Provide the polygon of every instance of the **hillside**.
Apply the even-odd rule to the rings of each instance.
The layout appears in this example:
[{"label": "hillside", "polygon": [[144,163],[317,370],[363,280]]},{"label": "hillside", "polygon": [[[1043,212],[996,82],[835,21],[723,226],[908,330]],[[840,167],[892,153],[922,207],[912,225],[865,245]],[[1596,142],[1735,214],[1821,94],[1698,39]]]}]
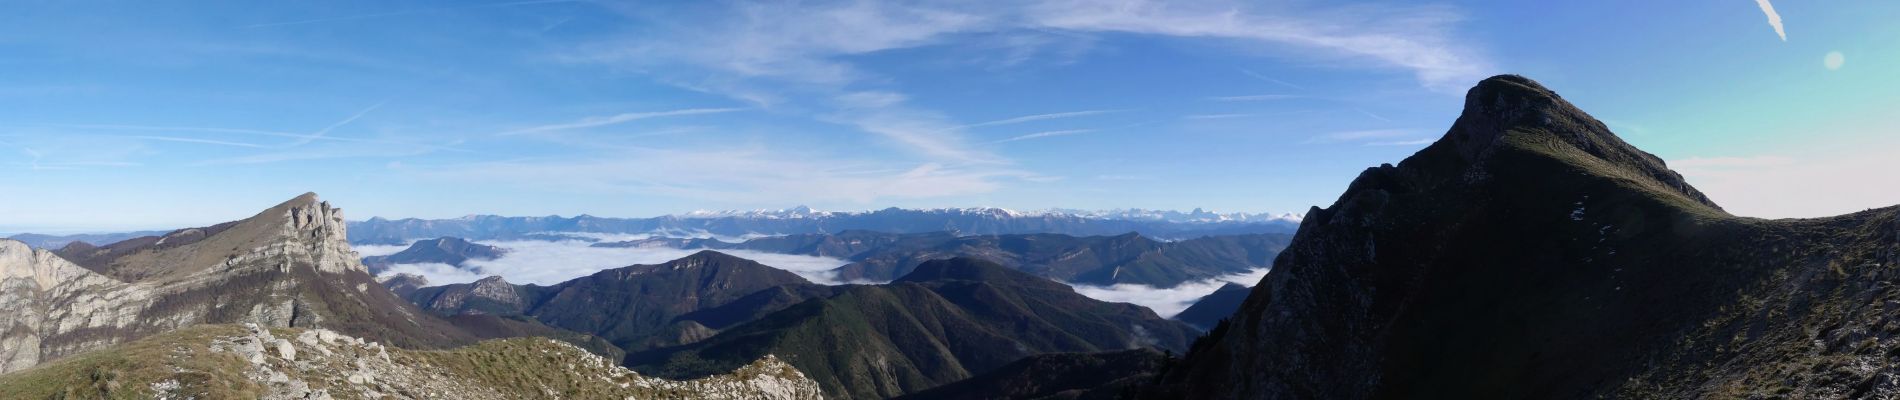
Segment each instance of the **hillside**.
[{"label": "hillside", "polygon": [[1297,236],[1229,323],[1211,336],[1148,393],[1156,398],[1845,398],[1890,397],[1900,392],[1889,366],[1900,350],[1891,316],[1900,257],[1900,208],[1886,208],[1836,217],[1794,220],[1765,220],[1729,215],[1650,154],[1637,150],[1550,90],[1523,77],[1499,75],[1469,90],[1464,111],[1444,138],[1398,164],[1367,169],[1330,208],[1310,210]]},{"label": "hillside", "polygon": [[396,264],[435,263],[445,264],[479,273],[480,269],[465,264],[471,260],[492,260],[503,256],[507,251],[498,247],[473,243],[461,238],[448,237],[417,241],[401,251],[390,255],[365,257],[361,260],[373,275],[381,275],[383,271]]},{"label": "hillside", "polygon": [[722,374],[686,381],[673,381],[640,376],[605,359],[559,341],[543,339],[506,339],[441,351],[402,350],[328,331],[228,325],[204,325],[154,336],[0,377],[0,391],[9,398],[212,399],[513,399],[536,398],[751,399],[813,400],[821,398],[816,384],[782,362],[769,356]]},{"label": "hillside", "polygon": [[1219,321],[1229,318],[1238,309],[1251,292],[1248,287],[1229,283],[1202,298],[1172,318],[1204,330],[1211,330]]},{"label": "hillside", "polygon": [[1067,286],[984,261],[966,258],[925,262],[908,275],[886,285],[841,287],[834,296],[801,303],[688,345],[631,354],[627,364],[659,376],[684,377],[726,370],[766,354],[774,354],[818,381],[831,399],[883,398],[919,391],[986,372],[1027,356],[1058,352],[1090,352],[1152,347],[1181,351],[1195,334],[1193,329],[1176,321],[1161,319],[1148,309],[1126,304],[1100,302],[1077,294]]},{"label": "hillside", "polygon": [[666,263],[615,268],[550,286],[510,284],[498,277],[489,277],[473,283],[421,288],[407,296],[417,305],[441,315],[486,314],[504,316],[525,316],[550,326],[599,336],[628,351],[639,351],[662,345],[675,345],[709,337],[717,331],[804,300],[829,294],[829,288],[815,285],[794,274],[748,260],[712,251],[704,251]]}]

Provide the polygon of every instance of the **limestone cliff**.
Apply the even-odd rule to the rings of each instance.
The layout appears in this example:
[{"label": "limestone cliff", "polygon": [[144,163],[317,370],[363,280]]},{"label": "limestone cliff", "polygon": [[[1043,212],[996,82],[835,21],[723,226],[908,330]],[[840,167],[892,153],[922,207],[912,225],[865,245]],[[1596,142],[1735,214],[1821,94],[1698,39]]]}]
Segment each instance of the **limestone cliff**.
[{"label": "limestone cliff", "polygon": [[0,282],[0,328],[0,373],[24,368],[48,360],[198,324],[215,323],[249,323],[277,327],[325,327],[401,346],[438,347],[470,343],[472,338],[402,301],[372,279],[349,246],[342,212],[308,193],[246,219],[202,228],[183,229],[160,236],[143,237],[99,247],[69,247],[66,255],[34,250],[19,242],[0,239],[0,270],[6,280]]}]

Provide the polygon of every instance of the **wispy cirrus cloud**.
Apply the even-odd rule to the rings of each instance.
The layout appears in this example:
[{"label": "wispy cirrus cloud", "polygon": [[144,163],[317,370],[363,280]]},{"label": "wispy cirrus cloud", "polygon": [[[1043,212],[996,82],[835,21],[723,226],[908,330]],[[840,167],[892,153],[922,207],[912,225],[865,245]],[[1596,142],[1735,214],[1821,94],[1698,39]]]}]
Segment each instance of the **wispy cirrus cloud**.
[{"label": "wispy cirrus cloud", "polygon": [[1116,2],[1077,0],[1051,0],[1031,7],[1030,18],[1041,26],[1081,31],[1119,32],[1181,37],[1236,39],[1285,46],[1290,50],[1318,51],[1320,56],[1342,56],[1374,61],[1387,66],[1410,70],[1422,85],[1439,91],[1461,93],[1466,86],[1494,70],[1485,56],[1455,39],[1450,28],[1463,19],[1454,9],[1439,7],[1347,8],[1327,9],[1275,9],[1239,2],[1178,2],[1133,0]]},{"label": "wispy cirrus cloud", "polygon": [[[865,94],[892,92],[891,80],[856,63],[856,56],[990,38],[1046,47],[1051,40],[1092,40],[1096,34],[1128,34],[1254,42],[1280,53],[1353,65],[1411,71],[1423,86],[1459,90],[1492,69],[1484,55],[1453,37],[1452,27],[1463,18],[1455,9],[1444,7],[1408,7],[1374,8],[1262,5],[1233,1],[1182,3],[1137,0],[1112,3],[1060,0],[992,3],[951,2],[896,4],[863,1],[765,2],[707,3],[689,9],[698,17],[693,24],[672,23],[638,5],[601,4],[634,19],[652,20],[639,34],[583,43],[560,55],[563,61],[626,66],[676,86],[746,100],[774,112],[807,114],[817,120],[852,126],[933,162],[1009,162],[963,138],[963,130],[1112,112],[1101,110],[1041,114],[962,124],[896,96],[883,98],[876,107],[864,107]],[[1251,76],[1298,90],[1299,86],[1242,69]],[[1021,64],[1032,52],[1014,52],[1009,64]],[[1228,101],[1260,101],[1270,96],[1235,96]],[[1019,33],[1053,33],[1035,35],[1035,40],[1017,40]]]}]

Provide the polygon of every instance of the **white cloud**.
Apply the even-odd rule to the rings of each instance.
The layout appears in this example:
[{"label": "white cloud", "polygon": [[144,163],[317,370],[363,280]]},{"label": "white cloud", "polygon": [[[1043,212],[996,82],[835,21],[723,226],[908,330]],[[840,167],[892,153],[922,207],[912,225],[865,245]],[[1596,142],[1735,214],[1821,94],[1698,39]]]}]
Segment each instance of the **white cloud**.
[{"label": "white cloud", "polygon": [[1082,31],[1119,32],[1172,36],[1247,40],[1375,61],[1381,64],[1411,70],[1424,87],[1459,93],[1493,69],[1485,58],[1451,36],[1450,27],[1463,17],[1447,8],[1422,7],[1350,8],[1267,11],[1238,2],[1175,2],[1136,0],[1108,2],[1081,0],[1051,0],[1031,7],[1030,18],[1041,26]]},{"label": "white cloud", "polygon": [[1838,70],[1843,66],[1845,61],[1844,54],[1838,51],[1831,51],[1824,56],[1824,66],[1830,70]]},{"label": "white cloud", "polygon": [[1768,23],[1771,25],[1782,41],[1786,42],[1787,38],[1783,25],[1782,19],[1775,10],[1769,0],[1756,0],[1759,7],[1766,16]]},{"label": "white cloud", "polygon": [[624,123],[639,120],[663,117],[723,113],[743,110],[738,108],[695,108],[666,111],[621,113],[609,116],[595,117],[589,117],[574,122],[537,126],[509,131],[498,134],[500,136],[508,136],[590,128]]},{"label": "white cloud", "polygon": [[821,118],[825,120],[853,126],[862,131],[878,135],[917,155],[934,162],[989,164],[1004,164],[1008,161],[987,151],[970,146],[964,139],[960,129],[947,118],[937,113],[904,107],[888,96],[870,99],[850,94],[853,98],[839,100],[846,103],[855,102],[883,105],[873,108],[848,108]]},{"label": "white cloud", "polygon": [[[1424,86],[1459,92],[1491,69],[1487,60],[1452,36],[1451,26],[1462,18],[1448,7],[1271,8],[1236,2],[1206,2],[1176,5],[1145,1],[1100,2],[1096,1],[1038,0],[994,3],[934,2],[896,4],[868,1],[702,3],[688,9],[697,17],[693,24],[658,19],[646,4],[602,4],[632,18],[650,21],[634,34],[578,45],[560,57],[567,61],[615,65],[653,76],[656,81],[751,102],[770,112],[805,115],[820,121],[848,126],[883,139],[916,162],[956,167],[974,164],[1012,165],[1012,161],[963,138],[965,129],[1098,114],[1109,110],[1040,114],[965,125],[907,100],[893,78],[862,68],[855,58],[885,52],[983,40],[1015,41],[1027,51],[1010,52],[1006,64],[1020,64],[1054,41],[1094,41],[1097,34],[1116,33],[1239,41],[1275,52],[1330,61],[1343,68],[1384,68],[1411,71]],[[1249,75],[1294,88],[1299,87],[1247,71]],[[1090,46],[1058,46],[1082,50]]]},{"label": "white cloud", "polygon": [[[413,273],[428,278],[431,285],[472,282],[488,275],[499,275],[511,283],[549,285],[555,284],[604,270],[634,265],[658,264],[688,256],[699,251],[667,248],[607,248],[591,247],[592,242],[576,240],[563,241],[477,241],[505,249],[509,252],[494,260],[469,260],[466,265],[480,274],[444,264],[401,264],[393,266],[387,273]],[[769,266],[790,271],[816,283],[836,284],[834,269],[847,263],[842,259],[733,250],[720,250],[727,254],[753,260]]]},{"label": "white cloud", "polygon": [[[409,274],[423,276],[431,286],[474,282],[486,276],[472,271],[458,268],[452,265],[440,263],[418,263],[416,264],[398,264],[389,266],[381,276],[388,276],[398,274]],[[511,280],[510,283],[519,283]]]},{"label": "white cloud", "polygon": [[1184,283],[1168,288],[1158,288],[1146,285],[1130,284],[1118,284],[1110,286],[1102,286],[1070,284],[1079,294],[1102,301],[1129,303],[1148,307],[1164,318],[1171,318],[1202,298],[1228,283],[1235,283],[1251,287],[1259,283],[1270,270],[1266,268],[1259,268],[1243,273],[1233,274],[1205,280]]}]

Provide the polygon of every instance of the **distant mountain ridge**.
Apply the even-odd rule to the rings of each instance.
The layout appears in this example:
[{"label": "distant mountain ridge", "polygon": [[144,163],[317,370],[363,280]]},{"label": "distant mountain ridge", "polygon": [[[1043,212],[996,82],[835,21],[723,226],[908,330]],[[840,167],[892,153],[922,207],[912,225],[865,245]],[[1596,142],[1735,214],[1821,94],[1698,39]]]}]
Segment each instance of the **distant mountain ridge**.
[{"label": "distant mountain ridge", "polygon": [[1197,331],[1181,322],[1159,318],[1153,311],[1136,305],[1098,301],[1076,293],[1068,286],[976,258],[927,261],[891,284],[839,286],[829,296],[806,301],[722,331],[711,337],[681,346],[630,354],[627,362],[637,370],[670,377],[694,376],[731,369],[763,354],[773,354],[818,381],[830,399],[885,398],[920,391],[987,372],[1032,355],[1063,352],[1094,352],[1152,347],[1182,352]]},{"label": "distant mountain ridge", "polygon": [[27,233],[15,234],[5,238],[22,242],[34,248],[51,249],[56,249],[67,246],[75,242],[83,242],[93,245],[104,245],[138,237],[163,235],[169,231],[132,231],[128,232],[97,233],[58,235]]},{"label": "distant mountain ridge", "polygon": [[804,234],[756,238],[737,243],[710,239],[656,238],[619,242],[595,243],[594,247],[659,247],[689,249],[730,249],[841,258],[852,262],[834,270],[845,281],[890,281],[910,272],[910,268],[926,261],[959,257],[977,257],[1049,279],[1091,285],[1138,284],[1161,287],[1243,273],[1267,267],[1292,236],[1285,234],[1253,234],[1209,236],[1170,242],[1159,241],[1131,233],[1109,236],[1080,237],[1058,234],[961,235],[945,232],[898,234],[851,229],[834,234]]},{"label": "distant mountain ridge", "polygon": [[[996,207],[974,207],[968,208],[896,209],[925,213],[978,215],[983,214],[1016,217],[1041,217],[1045,216],[1078,217],[1107,220],[1154,221],[1181,223],[1251,222],[1256,223],[1288,222],[1297,224],[1302,216],[1292,213],[1280,213],[1214,212],[1198,208],[1188,211],[1142,209],[1138,208],[1091,210],[1058,208],[1022,211]],[[671,215],[678,218],[699,219],[736,218],[777,219],[818,218],[858,215],[891,210],[869,211],[818,211],[802,205],[791,209],[727,210],[712,211],[703,210]]]},{"label": "distant mountain ridge", "polygon": [[716,213],[683,216],[673,215],[649,218],[610,218],[585,215],[573,217],[513,217],[478,215],[452,219],[386,219],[380,217],[349,223],[352,244],[407,244],[410,240],[448,236],[477,240],[549,239],[549,233],[566,232],[621,234],[648,234],[676,237],[740,237],[841,232],[853,229],[895,233],[952,232],[962,235],[1053,233],[1080,236],[1117,235],[1132,232],[1159,239],[1181,239],[1212,235],[1264,233],[1291,233],[1297,226],[1296,220],[1247,214],[1121,212],[1087,215],[1060,212],[1024,213],[992,208],[916,210],[889,208],[863,212],[821,212],[804,210]]}]

